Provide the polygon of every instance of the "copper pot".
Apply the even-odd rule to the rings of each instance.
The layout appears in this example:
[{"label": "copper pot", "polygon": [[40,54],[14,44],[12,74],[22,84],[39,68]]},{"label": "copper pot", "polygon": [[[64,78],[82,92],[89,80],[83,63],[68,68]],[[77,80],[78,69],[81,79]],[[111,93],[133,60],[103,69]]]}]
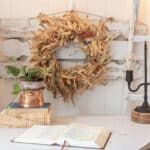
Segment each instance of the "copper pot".
[{"label": "copper pot", "polygon": [[19,105],[20,107],[29,108],[34,108],[43,106],[44,102],[43,93],[44,86],[44,82],[43,81],[35,82],[31,82],[21,81],[22,91],[20,94],[19,101]]}]

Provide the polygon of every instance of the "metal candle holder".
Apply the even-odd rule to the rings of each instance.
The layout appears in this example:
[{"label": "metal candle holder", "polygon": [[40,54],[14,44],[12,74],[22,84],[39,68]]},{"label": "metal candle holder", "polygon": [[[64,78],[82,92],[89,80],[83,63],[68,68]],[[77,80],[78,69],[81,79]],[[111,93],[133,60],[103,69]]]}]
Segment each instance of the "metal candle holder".
[{"label": "metal candle holder", "polygon": [[128,89],[132,92],[137,92],[143,85],[144,87],[144,101],[142,105],[141,106],[137,106],[134,111],[141,113],[150,113],[150,106],[148,102],[148,85],[150,85],[150,83],[147,82],[147,44],[145,41],[144,48],[144,82],[139,84],[136,89],[132,89],[131,86],[131,84],[133,80],[133,70],[127,70],[126,73],[126,80],[128,84]]}]

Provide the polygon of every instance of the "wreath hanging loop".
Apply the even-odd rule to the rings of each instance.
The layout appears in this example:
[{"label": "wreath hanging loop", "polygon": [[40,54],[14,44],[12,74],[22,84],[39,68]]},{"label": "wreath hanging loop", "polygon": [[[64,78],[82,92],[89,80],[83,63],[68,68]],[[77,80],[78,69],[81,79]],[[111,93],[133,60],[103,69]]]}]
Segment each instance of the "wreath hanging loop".
[{"label": "wreath hanging loop", "polygon": [[[83,19],[78,16],[75,12],[69,12],[61,16],[49,16],[41,13],[38,17],[40,24],[41,28],[36,31],[32,39],[31,50],[31,57],[30,59],[31,65],[41,67],[47,70],[47,74],[45,76],[45,82],[48,90],[51,90],[55,98],[60,94],[64,99],[64,101],[68,101],[73,99],[74,95],[79,91],[83,91],[92,86],[96,84],[104,84],[106,80],[102,77],[107,71],[107,64],[111,61],[110,53],[108,47],[109,42],[112,40],[112,36],[106,26],[105,21],[101,20],[96,24],[91,23],[88,19]],[[60,63],[56,56],[56,52],[58,48],[61,48],[67,45],[71,41],[75,43],[85,52],[86,56],[86,62],[82,65],[76,65],[72,67],[67,68],[63,68]]]}]

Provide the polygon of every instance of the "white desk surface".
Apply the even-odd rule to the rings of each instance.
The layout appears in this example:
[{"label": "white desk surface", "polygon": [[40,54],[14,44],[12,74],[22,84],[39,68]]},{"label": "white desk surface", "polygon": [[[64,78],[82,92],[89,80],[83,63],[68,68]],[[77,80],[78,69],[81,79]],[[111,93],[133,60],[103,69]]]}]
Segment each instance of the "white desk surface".
[{"label": "white desk surface", "polygon": [[[52,124],[58,124],[79,123],[83,123],[88,125],[103,126],[104,126],[112,130],[112,135],[109,140],[106,147],[105,146],[105,150],[137,150],[149,142],[150,142],[150,125],[142,124],[138,124],[131,121],[129,117],[121,116],[83,116],[81,117],[73,117],[67,118],[69,117],[63,118],[56,118],[52,120]],[[58,150],[62,149],[59,147],[49,146],[37,145],[25,144],[13,143],[9,141],[14,138],[23,133],[26,129],[18,128],[19,129],[13,128],[0,128],[0,150]],[[86,149],[76,148],[67,148],[67,147],[63,150],[84,150]]]}]

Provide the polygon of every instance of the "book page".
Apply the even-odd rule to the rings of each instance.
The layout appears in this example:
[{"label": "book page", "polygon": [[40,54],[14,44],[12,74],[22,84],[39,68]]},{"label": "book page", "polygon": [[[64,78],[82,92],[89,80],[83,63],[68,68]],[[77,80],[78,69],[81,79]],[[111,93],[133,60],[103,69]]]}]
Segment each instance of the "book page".
[{"label": "book page", "polygon": [[63,134],[64,132],[67,128],[67,127],[62,125],[52,126],[36,125],[35,125],[29,129],[28,130],[23,133],[25,134],[23,134],[14,140],[14,142],[32,143],[39,144],[54,144],[57,138]]},{"label": "book page", "polygon": [[109,135],[110,135],[110,131],[109,131],[102,127],[92,127],[84,125],[78,124],[72,124],[70,125],[65,126],[63,125],[49,126],[39,125],[35,125],[29,129],[28,129],[20,136],[13,140],[13,142],[27,143],[36,144],[45,144],[49,145],[54,144],[63,145],[64,143],[64,141],[66,141],[66,145],[71,146],[95,148],[100,148],[104,147]]},{"label": "book page", "polygon": [[102,128],[98,127],[92,127],[78,124],[74,124],[70,126],[65,132],[58,140],[58,142],[60,145],[64,143],[62,142],[66,140],[68,145],[72,146],[87,147],[99,148],[101,146],[97,145],[96,141],[97,139],[104,129],[102,126]]}]

